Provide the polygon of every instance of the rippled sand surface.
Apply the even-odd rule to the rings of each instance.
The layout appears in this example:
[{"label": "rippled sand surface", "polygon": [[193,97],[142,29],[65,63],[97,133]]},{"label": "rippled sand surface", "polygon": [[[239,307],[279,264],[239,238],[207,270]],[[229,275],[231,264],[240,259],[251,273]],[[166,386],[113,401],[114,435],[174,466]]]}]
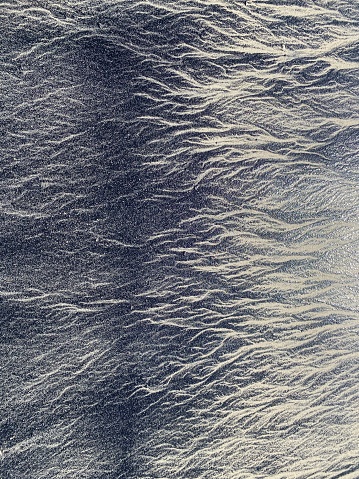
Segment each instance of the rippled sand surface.
[{"label": "rippled sand surface", "polygon": [[216,1],[206,0],[57,0],[14,0],[1,3],[1,167],[0,184],[1,326],[0,479],[357,479],[359,475],[359,302],[358,298],[359,182],[358,132],[359,104],[359,3],[353,0]]}]

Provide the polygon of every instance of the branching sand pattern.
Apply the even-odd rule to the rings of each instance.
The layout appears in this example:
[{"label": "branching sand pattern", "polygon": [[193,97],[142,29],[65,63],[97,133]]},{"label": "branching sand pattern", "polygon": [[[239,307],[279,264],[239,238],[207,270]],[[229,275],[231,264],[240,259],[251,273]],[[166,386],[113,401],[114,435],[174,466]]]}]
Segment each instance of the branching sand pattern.
[{"label": "branching sand pattern", "polygon": [[1,174],[0,178],[1,330],[0,479],[355,479],[359,477],[358,300],[359,231],[358,78],[359,4],[352,0],[221,1],[199,0],[57,0],[14,0],[1,3]]}]

